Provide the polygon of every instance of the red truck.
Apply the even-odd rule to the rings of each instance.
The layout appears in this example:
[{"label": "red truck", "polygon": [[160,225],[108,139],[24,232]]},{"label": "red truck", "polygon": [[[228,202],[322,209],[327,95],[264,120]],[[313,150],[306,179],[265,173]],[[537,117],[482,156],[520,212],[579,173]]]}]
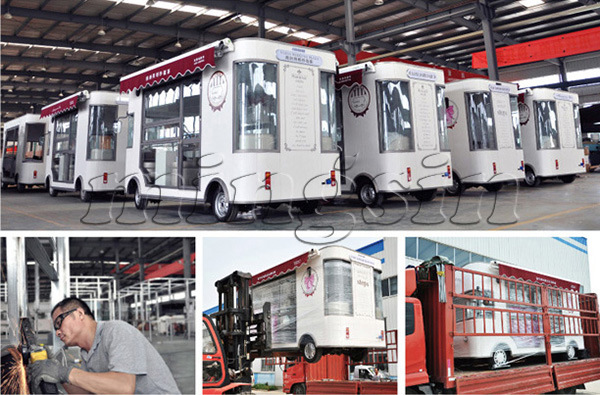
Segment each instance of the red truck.
[{"label": "red truck", "polygon": [[[406,268],[406,393],[510,394],[538,394],[556,391],[560,393],[574,393],[586,383],[600,379],[600,325],[597,296],[530,280],[479,272],[454,266],[444,258],[437,257],[414,268]],[[477,366],[475,359],[471,365],[456,367],[456,349],[476,337],[492,339],[505,337],[541,341],[541,355],[504,361],[502,368],[491,369],[489,365]],[[566,355],[556,354],[556,344],[570,336],[583,337],[585,348],[568,361]],[[488,359],[493,361],[495,355],[490,354]],[[511,359],[509,349],[504,352]]]}]

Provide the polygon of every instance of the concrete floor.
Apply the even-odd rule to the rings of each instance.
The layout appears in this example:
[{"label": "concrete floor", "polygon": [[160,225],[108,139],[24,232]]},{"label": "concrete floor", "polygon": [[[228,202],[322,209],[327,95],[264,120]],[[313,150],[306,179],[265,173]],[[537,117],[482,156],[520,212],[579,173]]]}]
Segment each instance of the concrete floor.
[{"label": "concrete floor", "polygon": [[394,197],[385,201],[382,209],[364,209],[354,195],[346,195],[323,207],[318,214],[305,215],[284,205],[275,210],[271,209],[256,218],[251,213],[241,214],[233,223],[218,223],[211,214],[209,205],[180,204],[175,202],[163,202],[149,205],[145,211],[136,210],[132,200],[118,195],[112,200],[111,196],[96,196],[90,204],[80,202],[76,193],[62,194],[52,199],[41,187],[18,194],[14,188],[2,191],[1,228],[7,230],[67,230],[71,229],[110,230],[311,230],[326,227],[333,230],[478,230],[600,230],[600,172],[581,174],[571,185],[554,180],[547,181],[537,188],[506,186],[497,194],[488,192],[481,188],[470,188],[460,197],[438,196],[434,201],[421,204],[412,197]]},{"label": "concrete floor", "polygon": [[175,340],[171,341],[167,339],[163,340],[154,336],[152,343],[169,367],[182,394],[195,394],[195,379],[196,375],[195,368],[195,341],[193,337],[191,340]]}]

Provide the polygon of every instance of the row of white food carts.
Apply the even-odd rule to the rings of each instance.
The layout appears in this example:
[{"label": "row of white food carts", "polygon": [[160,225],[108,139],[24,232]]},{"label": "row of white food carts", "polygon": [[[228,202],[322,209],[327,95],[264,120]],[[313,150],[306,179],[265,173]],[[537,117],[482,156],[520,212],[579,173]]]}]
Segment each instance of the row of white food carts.
[{"label": "row of white food carts", "polygon": [[515,84],[479,79],[468,79],[445,84],[442,70],[391,61],[359,64],[338,70],[334,53],[256,38],[219,41],[121,78],[121,92],[80,92],[43,108],[40,116],[30,114],[6,123],[2,168],[2,186],[15,183],[21,192],[27,185],[44,184],[52,197],[60,191],[78,191],[83,201],[89,201],[93,193],[120,191],[134,195],[135,206],[143,210],[149,201],[171,200],[208,202],[219,221],[233,220],[239,211],[287,203],[311,213],[320,201],[333,199],[342,192],[356,193],[365,205],[377,205],[390,194],[410,193],[423,202],[434,198],[439,187],[454,195],[471,186],[482,186],[495,192],[505,183],[523,180],[534,187],[544,178],[557,177],[569,183],[585,168],[577,94],[546,89],[518,91]]}]

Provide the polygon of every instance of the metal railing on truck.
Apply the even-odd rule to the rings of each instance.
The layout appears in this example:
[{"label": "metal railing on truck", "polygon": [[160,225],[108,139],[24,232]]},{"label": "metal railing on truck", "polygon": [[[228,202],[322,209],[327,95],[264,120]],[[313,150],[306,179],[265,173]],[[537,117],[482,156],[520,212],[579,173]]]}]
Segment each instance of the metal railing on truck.
[{"label": "metal railing on truck", "polygon": [[[537,393],[555,390],[555,382],[561,381],[556,376],[555,366],[562,367],[552,361],[552,345],[560,342],[560,337],[571,336],[582,336],[588,356],[596,358],[600,357],[599,343],[600,331],[597,296],[503,276],[469,270],[438,261],[417,268],[419,281],[417,295],[423,305],[423,317],[426,330],[426,349],[427,367],[432,381],[443,384],[443,388],[460,388],[461,381],[475,385],[478,392],[486,387],[477,387],[477,379],[489,389],[490,379],[498,385],[507,384],[515,385],[515,378],[517,374],[530,370],[522,379],[544,376]],[[543,337],[546,363],[537,370],[531,367],[488,372],[484,373],[485,379],[472,374],[463,376],[455,371],[454,337],[482,337],[486,336]],[[596,366],[590,372],[589,377],[597,377],[600,372],[600,360],[583,360],[576,363]],[[507,379],[513,383],[501,383]]]}]

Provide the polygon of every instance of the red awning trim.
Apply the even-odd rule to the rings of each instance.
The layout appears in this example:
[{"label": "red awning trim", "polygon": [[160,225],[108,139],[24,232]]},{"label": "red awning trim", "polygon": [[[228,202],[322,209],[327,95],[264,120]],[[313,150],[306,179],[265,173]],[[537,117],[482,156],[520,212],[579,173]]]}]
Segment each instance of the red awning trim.
[{"label": "red awning trim", "polygon": [[144,88],[176,79],[195,72],[204,70],[207,66],[215,67],[215,46],[201,48],[176,57],[167,61],[157,64],[124,77],[120,81],[120,91],[121,93]]},{"label": "red awning trim", "polygon": [[361,85],[363,78],[363,68],[358,70],[354,70],[346,73],[341,74],[337,74],[335,80],[335,89],[339,90],[344,86],[351,87],[355,84]]},{"label": "red awning trim", "polygon": [[309,252],[303,254],[274,267],[260,273],[252,277],[251,282],[251,286],[254,286],[272,279],[286,274],[293,271],[308,262]]},{"label": "red awning trim", "polygon": [[534,272],[503,264],[498,264],[499,270],[499,274],[504,276],[517,278],[522,280],[536,282],[536,283],[553,287],[561,288],[572,291],[579,292],[580,290],[580,284],[540,273]]},{"label": "red awning trim", "polygon": [[80,95],[85,94],[84,92],[79,92],[69,96],[59,101],[49,105],[42,108],[40,117],[43,118],[49,116],[54,116],[63,113],[77,107],[78,100]]}]

